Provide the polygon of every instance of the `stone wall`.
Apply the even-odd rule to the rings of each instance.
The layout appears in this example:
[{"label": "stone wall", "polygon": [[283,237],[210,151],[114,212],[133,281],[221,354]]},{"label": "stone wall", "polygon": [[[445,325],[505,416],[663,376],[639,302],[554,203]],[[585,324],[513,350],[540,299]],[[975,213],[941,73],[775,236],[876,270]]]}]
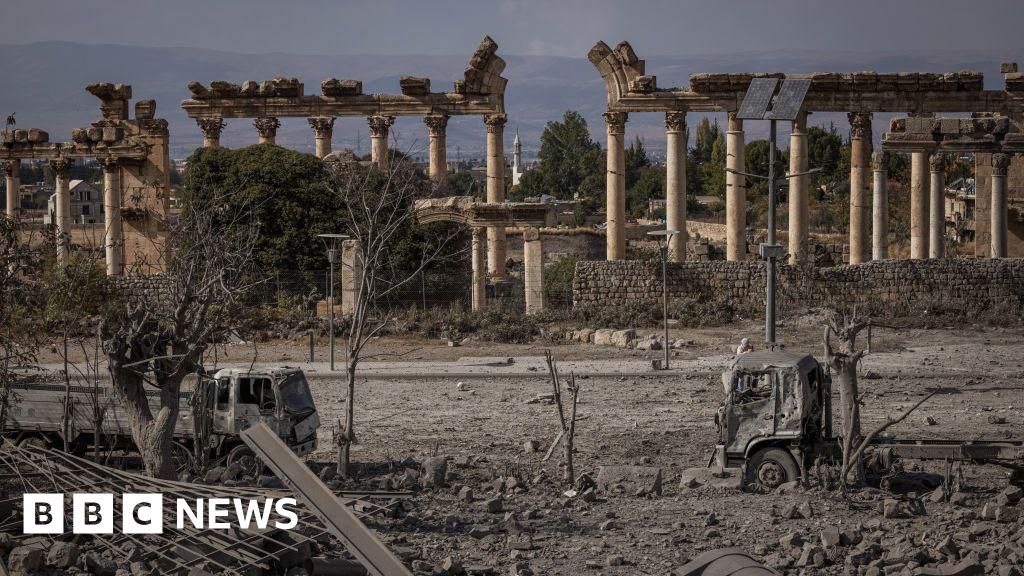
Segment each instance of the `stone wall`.
[{"label": "stone wall", "polygon": [[[849,308],[855,305],[866,314],[894,316],[953,313],[963,315],[981,314],[1018,315],[1024,312],[1024,259],[973,259],[891,260],[825,268],[778,266],[779,289],[778,310],[783,314],[813,307]],[[765,268],[764,262],[711,262],[669,264],[669,292],[671,297],[711,301],[724,300],[737,311],[758,312],[764,308]],[[632,300],[655,300],[661,297],[661,264],[656,261],[577,262],[573,287],[574,305],[620,305]]]}]

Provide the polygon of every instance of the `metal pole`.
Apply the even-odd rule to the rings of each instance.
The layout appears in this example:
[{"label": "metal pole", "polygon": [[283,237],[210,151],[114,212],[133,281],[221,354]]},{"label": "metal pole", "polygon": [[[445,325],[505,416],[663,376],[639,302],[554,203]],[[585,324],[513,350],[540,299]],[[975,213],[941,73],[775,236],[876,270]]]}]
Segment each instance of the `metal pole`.
[{"label": "metal pole", "polygon": [[[776,120],[772,119],[770,123],[769,150],[768,185],[768,235],[767,244],[774,247],[776,243],[775,217],[776,211],[776,187],[775,172],[776,150]],[[767,348],[773,348],[775,344],[776,278],[775,279],[776,266],[774,251],[769,253],[766,278],[766,316],[765,339]]]},{"label": "metal pole", "polygon": [[[329,338],[330,360],[330,370],[335,371],[335,362],[334,327],[334,262],[335,258],[333,253],[330,258],[329,285],[329,299],[328,303],[329,311]],[[331,253],[335,252],[332,248]]]},{"label": "metal pole", "polygon": [[667,288],[667,255],[670,236],[666,236],[666,241],[661,247],[662,266],[663,276],[663,324],[665,341],[664,344],[664,369],[669,370],[669,350],[670,348],[668,330],[668,312],[667,307],[668,303]]}]

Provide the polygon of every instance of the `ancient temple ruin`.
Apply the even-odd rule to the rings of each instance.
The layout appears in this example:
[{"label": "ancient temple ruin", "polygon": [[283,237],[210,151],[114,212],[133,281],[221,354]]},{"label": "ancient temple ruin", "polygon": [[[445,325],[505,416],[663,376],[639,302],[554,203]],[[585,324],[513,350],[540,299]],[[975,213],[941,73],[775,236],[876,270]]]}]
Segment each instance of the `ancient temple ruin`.
[{"label": "ancient temple ruin", "polygon": [[[882,156],[874,158],[873,194],[869,194],[873,113],[902,113],[914,118],[933,118],[936,114],[969,113],[1004,117],[1010,134],[1024,132],[1024,77],[1013,63],[1004,65],[1005,90],[985,90],[981,72],[914,73],[881,73],[869,72],[801,74],[767,73],[713,73],[691,74],[689,88],[659,88],[628,42],[622,42],[614,49],[599,41],[587,55],[604,79],[608,102],[604,117],[607,124],[608,151],[607,168],[607,259],[618,260],[625,258],[625,231],[624,128],[630,113],[652,112],[665,113],[668,144],[666,189],[667,228],[686,230],[685,199],[685,117],[688,112],[727,112],[727,168],[744,171],[744,128],[736,113],[753,77],[811,78],[811,84],[798,119],[792,122],[790,173],[808,172],[806,116],[814,112],[847,112],[850,124],[851,144],[849,263],[854,264],[887,257],[888,220],[886,212],[886,165]],[[942,215],[928,209],[935,175],[942,169],[934,142],[898,147],[911,155],[911,258],[919,259],[942,256],[930,231],[944,227]],[[789,180],[789,262],[796,264],[808,261],[808,176],[804,175]],[[741,260],[747,258],[745,232],[746,205],[744,176],[729,172],[726,179],[727,260]],[[1017,167],[1024,175],[1024,162],[998,156],[1010,150],[996,153],[995,164],[985,156],[979,156],[978,190],[987,189],[987,181]],[[677,235],[671,250],[674,260],[685,259],[685,235]],[[990,219],[1002,229],[992,232],[995,237],[1005,236],[1005,214]],[[990,254],[984,241],[978,243],[978,255]],[[1016,240],[1024,250],[1024,237]],[[937,198],[942,199],[941,181]],[[874,237],[868,238],[869,223]]]}]

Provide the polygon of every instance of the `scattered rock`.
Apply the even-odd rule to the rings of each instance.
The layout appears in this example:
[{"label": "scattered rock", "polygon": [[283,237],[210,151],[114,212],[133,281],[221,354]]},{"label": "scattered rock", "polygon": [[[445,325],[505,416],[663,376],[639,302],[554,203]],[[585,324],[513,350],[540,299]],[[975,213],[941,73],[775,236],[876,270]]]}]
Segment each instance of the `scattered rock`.
[{"label": "scattered rock", "polygon": [[609,531],[613,530],[618,529],[618,524],[612,519],[610,519],[605,521],[599,525],[599,530],[604,531]]},{"label": "scattered rock", "polygon": [[524,444],[524,451],[527,453],[533,453],[537,451],[540,446],[540,442],[536,440],[527,440]]},{"label": "scattered rock", "polygon": [[447,473],[447,459],[443,457],[432,457],[425,460],[423,464],[423,485],[427,487],[439,487],[444,486]]},{"label": "scattered rock", "polygon": [[836,526],[830,526],[825,528],[820,532],[821,546],[827,549],[841,544],[841,538],[839,530]]},{"label": "scattered rock", "polygon": [[39,570],[42,559],[42,552],[39,548],[23,546],[12,549],[7,559],[7,568],[13,574],[34,574]]},{"label": "scattered rock", "polygon": [[501,496],[496,496],[485,501],[485,507],[488,512],[493,513],[501,513],[503,510],[503,500]]},{"label": "scattered rock", "polygon": [[472,502],[474,499],[474,493],[472,488],[467,486],[463,486],[459,491],[458,496],[459,499],[466,502]]},{"label": "scattered rock", "polygon": [[596,483],[599,490],[607,492],[613,483],[622,486],[626,492],[633,494],[641,493],[645,495],[662,495],[662,469],[657,467],[633,466],[620,466],[603,466],[599,467]]},{"label": "scattered rock", "polygon": [[57,541],[52,544],[46,556],[46,565],[54,568],[65,569],[75,565],[77,562],[80,553],[78,545],[70,542],[65,542]]}]

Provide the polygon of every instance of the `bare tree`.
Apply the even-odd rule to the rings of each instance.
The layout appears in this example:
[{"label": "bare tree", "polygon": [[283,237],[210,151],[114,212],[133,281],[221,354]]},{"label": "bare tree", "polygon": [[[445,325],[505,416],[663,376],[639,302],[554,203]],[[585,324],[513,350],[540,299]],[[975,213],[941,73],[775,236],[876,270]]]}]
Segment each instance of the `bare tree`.
[{"label": "bare tree", "polygon": [[579,396],[579,389],[574,373],[570,373],[569,382],[567,388],[570,396],[571,404],[569,410],[565,409],[562,394],[562,386],[556,364],[550,350],[545,350],[545,356],[553,387],[553,397],[559,417],[560,431],[552,445],[552,451],[561,442],[565,467],[563,477],[564,482],[572,484],[575,478],[575,472],[573,459],[574,447],[575,427],[577,419],[577,408]]},{"label": "bare tree", "polygon": [[[147,474],[163,478],[175,478],[174,452],[185,450],[174,445],[173,435],[180,408],[179,401],[182,382],[189,374],[203,373],[202,358],[207,349],[221,342],[237,321],[244,294],[261,280],[254,264],[253,250],[259,230],[248,209],[226,214],[220,197],[202,192],[192,194],[178,222],[169,227],[167,247],[155,247],[164,271],[150,279],[146,288],[127,295],[125,304],[101,329],[103,344],[114,389],[129,419],[133,439],[140,453]],[[160,390],[154,411],[146,392],[150,385]],[[141,258],[137,268],[145,271],[152,264]]]},{"label": "bare tree", "polygon": [[[856,351],[856,340],[858,333],[868,326],[868,322],[858,319],[855,312],[849,315],[843,315],[833,312],[828,316],[824,330],[823,342],[826,361],[832,373],[833,381],[837,383],[840,391],[840,411],[842,419],[842,434],[843,474],[840,481],[844,487],[847,481],[846,470],[854,473],[856,483],[862,483],[864,479],[864,471],[862,463],[851,459],[854,450],[862,441],[860,414],[860,400],[857,375],[858,364],[865,353],[865,350]],[[831,340],[832,334],[838,339],[838,348],[833,348]]]},{"label": "bare tree", "polygon": [[430,196],[435,190],[426,178],[403,154],[393,153],[388,168],[364,167],[350,159],[327,162],[333,177],[335,191],[342,203],[342,226],[356,252],[354,266],[343,263],[351,276],[354,290],[347,342],[347,360],[346,373],[348,388],[346,417],[338,438],[337,469],[340,476],[351,476],[351,446],[356,440],[354,421],[356,384],[359,366],[367,346],[391,321],[391,313],[381,303],[390,295],[418,277],[430,264],[438,261],[456,235],[452,227],[435,227],[416,242],[414,262],[399,262],[399,245],[414,225],[414,200]]}]

